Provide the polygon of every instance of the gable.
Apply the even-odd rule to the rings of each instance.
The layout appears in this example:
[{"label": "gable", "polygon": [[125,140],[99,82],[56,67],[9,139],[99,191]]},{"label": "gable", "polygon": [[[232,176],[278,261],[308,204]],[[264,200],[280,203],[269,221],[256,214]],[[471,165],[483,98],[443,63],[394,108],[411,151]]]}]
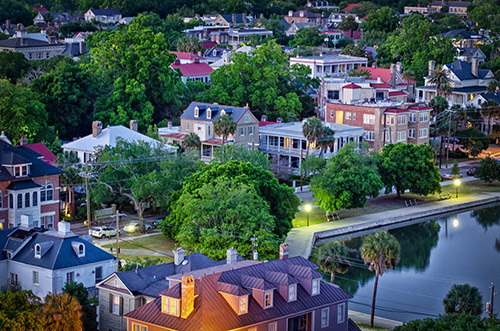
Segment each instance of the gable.
[{"label": "gable", "polygon": [[132,296],[134,295],[121,280],[117,275],[118,274],[114,273],[109,276],[97,284],[96,285],[97,288],[112,291],[128,294]]}]

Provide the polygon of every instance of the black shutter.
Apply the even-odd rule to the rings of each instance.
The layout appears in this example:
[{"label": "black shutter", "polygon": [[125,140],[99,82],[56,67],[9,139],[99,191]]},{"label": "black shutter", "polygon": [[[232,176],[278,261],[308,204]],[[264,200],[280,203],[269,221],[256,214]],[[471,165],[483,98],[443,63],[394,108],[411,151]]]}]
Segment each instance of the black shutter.
[{"label": "black shutter", "polygon": [[113,294],[109,293],[109,312],[112,313],[113,313]]},{"label": "black shutter", "polygon": [[123,297],[120,296],[119,307],[119,315],[122,316],[123,314]]}]

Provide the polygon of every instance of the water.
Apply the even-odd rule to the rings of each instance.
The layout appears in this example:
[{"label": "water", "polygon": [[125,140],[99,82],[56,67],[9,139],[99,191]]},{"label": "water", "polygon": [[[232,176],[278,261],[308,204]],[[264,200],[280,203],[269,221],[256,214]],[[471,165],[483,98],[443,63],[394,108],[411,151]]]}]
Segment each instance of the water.
[{"label": "water", "polygon": [[[490,300],[491,292],[489,287],[492,280],[496,285],[496,289],[500,289],[500,203],[455,214],[446,214],[433,220],[420,220],[418,224],[405,225],[389,230],[398,240],[401,246],[401,259],[394,270],[387,270],[379,279],[375,315],[399,321],[407,321],[437,316],[444,313],[443,299],[453,284],[467,283],[478,288],[482,296],[483,306]],[[371,310],[371,304],[375,273],[368,270],[360,255],[361,237],[355,237],[344,242],[350,249],[349,258],[353,267],[345,274],[336,274],[335,283],[339,285],[347,292],[353,295],[349,309],[369,314]],[[494,309],[496,313],[500,313],[500,296],[496,296]],[[329,280],[329,276],[324,279]]]}]

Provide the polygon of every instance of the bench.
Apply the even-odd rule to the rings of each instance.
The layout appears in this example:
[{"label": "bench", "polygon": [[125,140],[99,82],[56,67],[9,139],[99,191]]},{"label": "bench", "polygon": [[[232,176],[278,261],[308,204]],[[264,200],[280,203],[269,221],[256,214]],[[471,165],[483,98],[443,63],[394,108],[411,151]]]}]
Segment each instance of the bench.
[{"label": "bench", "polygon": [[327,217],[327,218],[329,222],[337,220],[340,220],[340,216],[338,212],[328,212]]},{"label": "bench", "polygon": [[440,201],[441,200],[451,199],[451,194],[440,194],[439,197]]}]

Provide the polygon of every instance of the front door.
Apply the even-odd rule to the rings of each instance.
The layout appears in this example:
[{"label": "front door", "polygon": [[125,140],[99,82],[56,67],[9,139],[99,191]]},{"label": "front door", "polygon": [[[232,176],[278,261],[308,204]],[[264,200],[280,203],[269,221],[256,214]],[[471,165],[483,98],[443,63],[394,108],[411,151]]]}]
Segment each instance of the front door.
[{"label": "front door", "polygon": [[288,331],[306,331],[310,330],[309,323],[308,324],[309,317],[308,319],[309,314],[303,314],[305,315],[298,316],[291,318],[288,319]]}]

